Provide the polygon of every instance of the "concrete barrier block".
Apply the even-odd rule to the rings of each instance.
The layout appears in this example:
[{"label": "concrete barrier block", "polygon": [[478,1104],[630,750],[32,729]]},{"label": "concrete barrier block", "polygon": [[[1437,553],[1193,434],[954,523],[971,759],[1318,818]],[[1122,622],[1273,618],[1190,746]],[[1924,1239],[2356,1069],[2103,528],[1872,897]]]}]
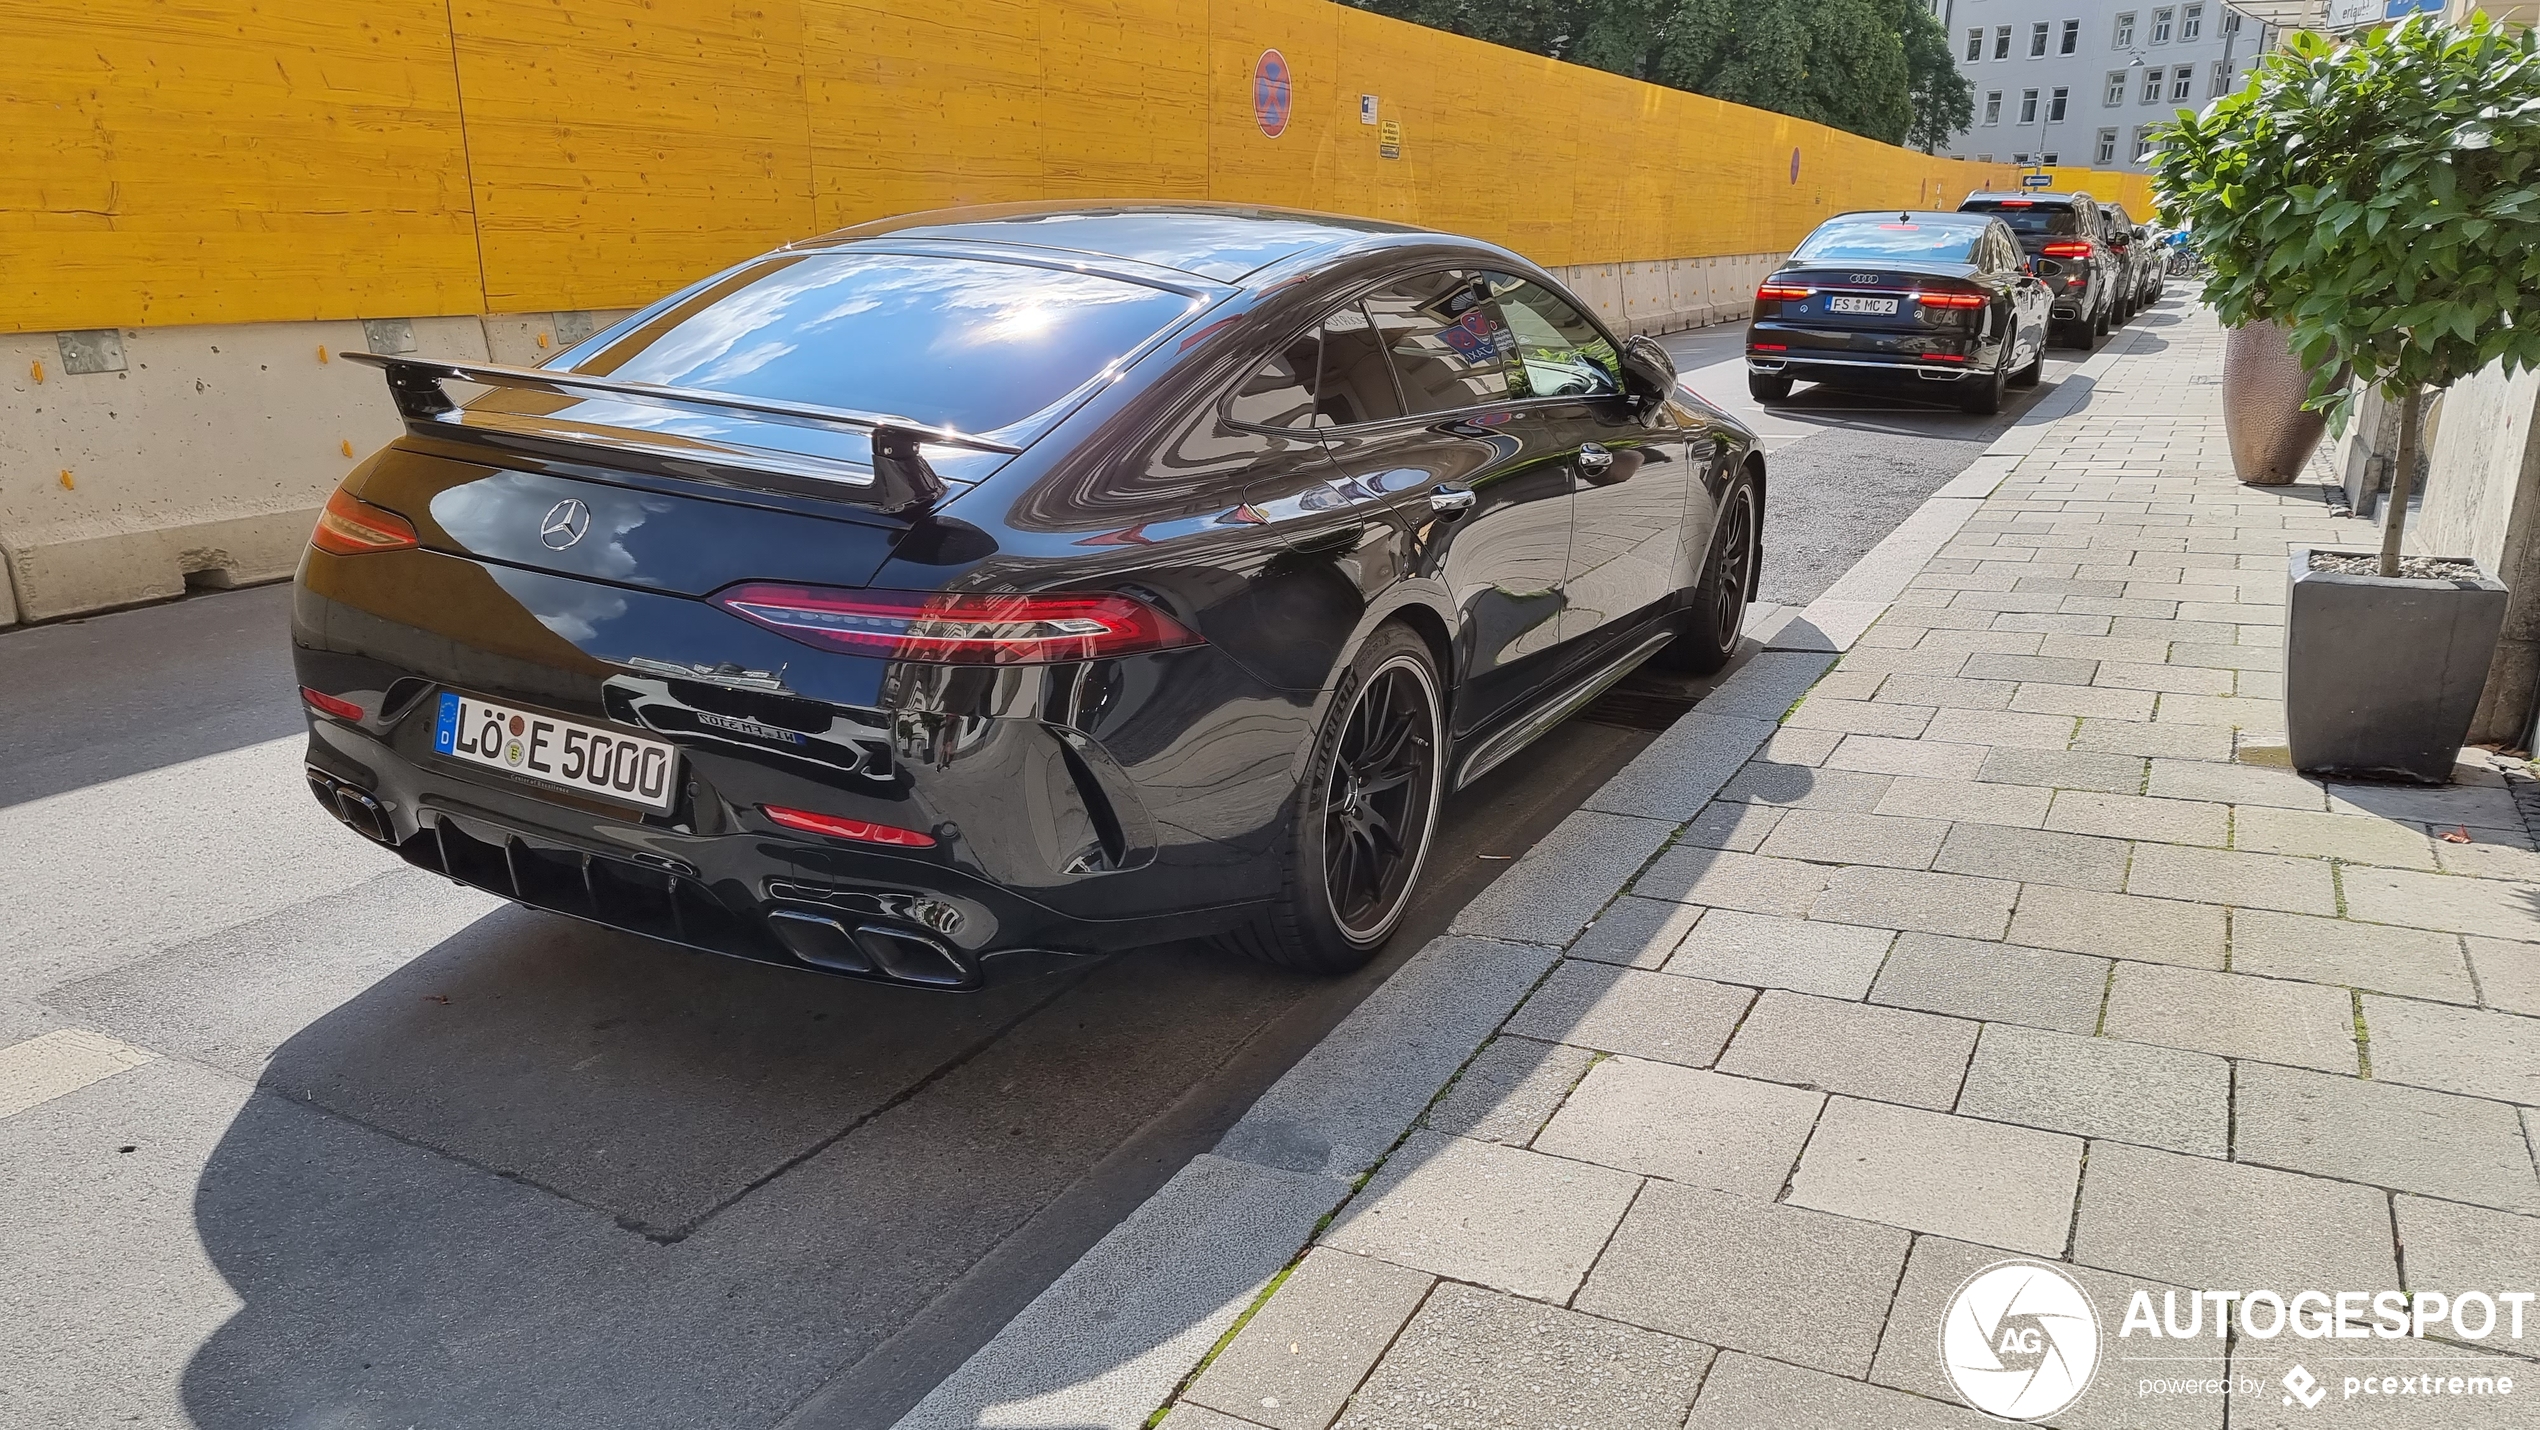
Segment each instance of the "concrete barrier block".
[{"label": "concrete barrier block", "polygon": [[1618,332],[1626,330],[1627,313],[1620,264],[1579,265],[1570,270],[1569,284],[1573,292],[1609,327]]}]

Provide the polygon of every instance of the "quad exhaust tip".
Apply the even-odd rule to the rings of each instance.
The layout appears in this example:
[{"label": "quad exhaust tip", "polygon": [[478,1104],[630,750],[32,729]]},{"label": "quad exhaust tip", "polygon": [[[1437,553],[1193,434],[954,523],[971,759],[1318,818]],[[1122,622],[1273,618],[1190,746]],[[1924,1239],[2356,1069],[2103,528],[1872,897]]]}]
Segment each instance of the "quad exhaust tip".
[{"label": "quad exhaust tip", "polygon": [[397,842],[386,806],[368,793],[311,766],[305,769],[306,778],[319,803],[349,828],[376,843],[393,847]]},{"label": "quad exhaust tip", "polygon": [[799,961],[835,972],[883,977],[895,981],[947,988],[973,986],[979,981],[977,971],[937,939],[914,930],[873,923],[850,925],[822,912],[780,908],[767,914],[767,924],[778,941]]}]

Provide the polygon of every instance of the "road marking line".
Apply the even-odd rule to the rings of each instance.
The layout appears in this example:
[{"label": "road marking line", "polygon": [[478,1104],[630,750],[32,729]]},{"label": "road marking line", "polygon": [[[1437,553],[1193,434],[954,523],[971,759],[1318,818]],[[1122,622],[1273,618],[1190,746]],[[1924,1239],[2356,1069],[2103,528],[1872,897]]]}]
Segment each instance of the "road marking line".
[{"label": "road marking line", "polygon": [[0,1049],[0,1119],[4,1119],[114,1075],[156,1060],[157,1054],[102,1034],[75,1028],[64,1028]]}]

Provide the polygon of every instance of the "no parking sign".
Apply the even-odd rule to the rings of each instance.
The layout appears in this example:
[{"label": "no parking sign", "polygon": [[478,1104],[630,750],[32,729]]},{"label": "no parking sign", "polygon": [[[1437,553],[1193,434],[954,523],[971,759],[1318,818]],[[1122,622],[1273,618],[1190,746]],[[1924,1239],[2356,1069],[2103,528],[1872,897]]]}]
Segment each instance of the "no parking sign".
[{"label": "no parking sign", "polygon": [[1257,123],[1267,137],[1278,138],[1287,126],[1293,103],[1291,76],[1287,62],[1277,49],[1267,49],[1258,57],[1253,78],[1253,102]]}]

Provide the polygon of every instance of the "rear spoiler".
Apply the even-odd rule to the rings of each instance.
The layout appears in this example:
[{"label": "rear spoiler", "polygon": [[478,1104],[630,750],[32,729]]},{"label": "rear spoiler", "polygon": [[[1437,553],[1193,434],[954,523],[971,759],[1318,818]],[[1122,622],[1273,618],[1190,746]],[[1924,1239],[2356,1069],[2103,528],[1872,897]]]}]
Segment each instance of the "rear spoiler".
[{"label": "rear spoiler", "polygon": [[[927,443],[1012,456],[1021,448],[896,416],[513,365],[343,352],[346,360],[382,369],[398,410],[411,431],[426,435],[587,455],[594,450],[674,475],[851,501],[891,514],[920,510],[938,502],[947,489],[922,452]],[[814,455],[654,431],[527,414],[460,408],[441,386],[445,379],[573,397],[598,396],[671,407],[745,413],[784,425],[869,432],[873,456],[869,468]]]}]

